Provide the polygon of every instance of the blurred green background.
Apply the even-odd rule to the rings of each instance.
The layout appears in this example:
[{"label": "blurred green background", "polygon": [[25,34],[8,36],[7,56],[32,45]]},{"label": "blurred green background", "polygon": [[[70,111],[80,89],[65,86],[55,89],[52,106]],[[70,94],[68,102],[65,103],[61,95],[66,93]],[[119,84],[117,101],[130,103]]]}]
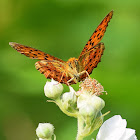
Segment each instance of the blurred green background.
[{"label": "blurred green background", "polygon": [[[0,68],[0,84],[1,88],[0,99],[0,140],[35,140],[36,137],[35,130],[39,122],[49,122],[55,125],[55,133],[58,140],[74,140],[76,136],[77,126],[76,118],[69,117],[62,113],[54,103],[46,103],[47,98],[44,95],[43,89],[46,81],[45,77],[38,72],[34,67],[35,60],[32,60],[18,53],[7,44],[10,42],[15,42],[34,47],[47,53],[53,55],[66,61],[71,57],[78,57],[84,46],[98,25],[107,14],[113,9],[114,11],[114,15],[102,40],[105,44],[106,49],[102,57],[102,61],[94,71],[91,76],[98,80],[109,94],[100,96],[105,100],[106,105],[102,112],[104,113],[110,110],[112,112],[104,118],[105,120],[116,114],[120,114],[123,118],[127,119],[127,127],[135,129],[137,137],[140,138],[140,80],[140,27],[140,0],[119,0],[115,1],[111,0],[35,0],[0,0]],[[73,86],[78,91],[78,84]],[[95,138],[97,131],[91,136]],[[87,140],[92,137],[88,137]]]}]

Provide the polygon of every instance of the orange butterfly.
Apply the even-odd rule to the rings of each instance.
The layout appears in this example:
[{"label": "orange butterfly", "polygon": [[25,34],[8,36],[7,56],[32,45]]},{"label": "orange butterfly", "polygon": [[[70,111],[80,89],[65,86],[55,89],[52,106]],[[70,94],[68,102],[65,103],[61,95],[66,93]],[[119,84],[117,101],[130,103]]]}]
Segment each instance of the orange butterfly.
[{"label": "orange butterfly", "polygon": [[66,85],[75,84],[80,81],[83,81],[86,77],[90,75],[95,67],[97,67],[97,65],[100,61],[102,55],[105,48],[104,45],[104,43],[99,43],[103,37],[109,22],[113,15],[113,11],[111,11],[102,21],[94,32],[82,51],[78,59],[76,58],[71,58],[66,62],[60,59],[45,53],[39,50],[29,47],[16,43],[10,42],[9,45],[10,45],[15,49],[22,54],[23,54],[32,59],[37,59],[41,60],[37,62],[35,64],[36,69],[40,71],[40,73],[44,74],[46,78],[52,79],[50,78],[52,78],[58,82],[66,84]]}]

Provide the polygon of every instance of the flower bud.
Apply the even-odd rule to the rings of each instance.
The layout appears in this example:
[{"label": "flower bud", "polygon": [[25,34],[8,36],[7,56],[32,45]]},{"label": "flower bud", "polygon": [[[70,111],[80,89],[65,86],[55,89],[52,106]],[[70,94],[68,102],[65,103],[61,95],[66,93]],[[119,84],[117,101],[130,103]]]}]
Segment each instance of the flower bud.
[{"label": "flower bud", "polygon": [[83,94],[81,94],[78,98],[77,102],[77,106],[79,109],[82,105],[83,106],[88,103],[90,105],[94,107],[95,109],[100,111],[105,105],[105,104],[104,100],[99,97],[95,95]]},{"label": "flower bud", "polygon": [[95,95],[93,95],[91,99],[92,106],[94,106],[96,110],[100,111],[104,108],[105,104],[104,100],[99,97]]},{"label": "flower bud", "polygon": [[48,123],[39,123],[38,128],[37,126],[36,132],[37,136],[41,139],[47,139],[51,138],[54,133],[54,126],[52,124]]},{"label": "flower bud", "polygon": [[88,120],[90,116],[90,120],[92,121],[92,119],[96,119],[97,115],[102,109],[105,105],[104,99],[103,101],[100,97],[99,97],[93,94],[94,95],[86,94],[82,94],[78,97],[77,104],[78,109],[79,107],[79,112],[85,119],[86,120],[88,116]]},{"label": "flower bud", "polygon": [[62,99],[63,105],[64,108],[67,109],[70,107],[74,106],[77,100],[74,89],[70,86],[69,85],[70,92],[67,92],[62,95]]},{"label": "flower bud", "polygon": [[90,104],[85,104],[85,105],[80,107],[79,110],[79,112],[83,117],[91,120],[92,119],[95,117],[95,111],[93,107],[94,106],[88,105]]},{"label": "flower bud", "polygon": [[61,94],[63,90],[63,88],[62,84],[52,79],[51,82],[49,82],[47,81],[44,87],[45,96],[47,96],[49,98],[55,99],[59,97]]}]

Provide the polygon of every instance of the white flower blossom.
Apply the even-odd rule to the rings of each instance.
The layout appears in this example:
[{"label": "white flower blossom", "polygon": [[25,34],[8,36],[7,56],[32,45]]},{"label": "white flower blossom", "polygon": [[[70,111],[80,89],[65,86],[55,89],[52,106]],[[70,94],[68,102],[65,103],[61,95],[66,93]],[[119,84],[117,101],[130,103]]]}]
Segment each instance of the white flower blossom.
[{"label": "white flower blossom", "polygon": [[97,135],[96,140],[137,140],[137,138],[135,134],[135,130],[134,129],[126,128],[127,123],[125,119],[122,119],[120,115],[116,115],[111,118],[105,121],[102,126],[101,126]]}]

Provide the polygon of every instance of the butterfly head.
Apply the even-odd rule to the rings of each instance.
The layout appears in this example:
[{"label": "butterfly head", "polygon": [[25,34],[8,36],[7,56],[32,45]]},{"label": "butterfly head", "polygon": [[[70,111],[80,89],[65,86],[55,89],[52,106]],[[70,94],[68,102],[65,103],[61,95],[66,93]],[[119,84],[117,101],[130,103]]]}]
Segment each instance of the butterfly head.
[{"label": "butterfly head", "polygon": [[67,62],[67,69],[71,71],[72,70],[73,71],[77,71],[78,65],[79,67],[78,60],[75,58],[70,58]]}]

